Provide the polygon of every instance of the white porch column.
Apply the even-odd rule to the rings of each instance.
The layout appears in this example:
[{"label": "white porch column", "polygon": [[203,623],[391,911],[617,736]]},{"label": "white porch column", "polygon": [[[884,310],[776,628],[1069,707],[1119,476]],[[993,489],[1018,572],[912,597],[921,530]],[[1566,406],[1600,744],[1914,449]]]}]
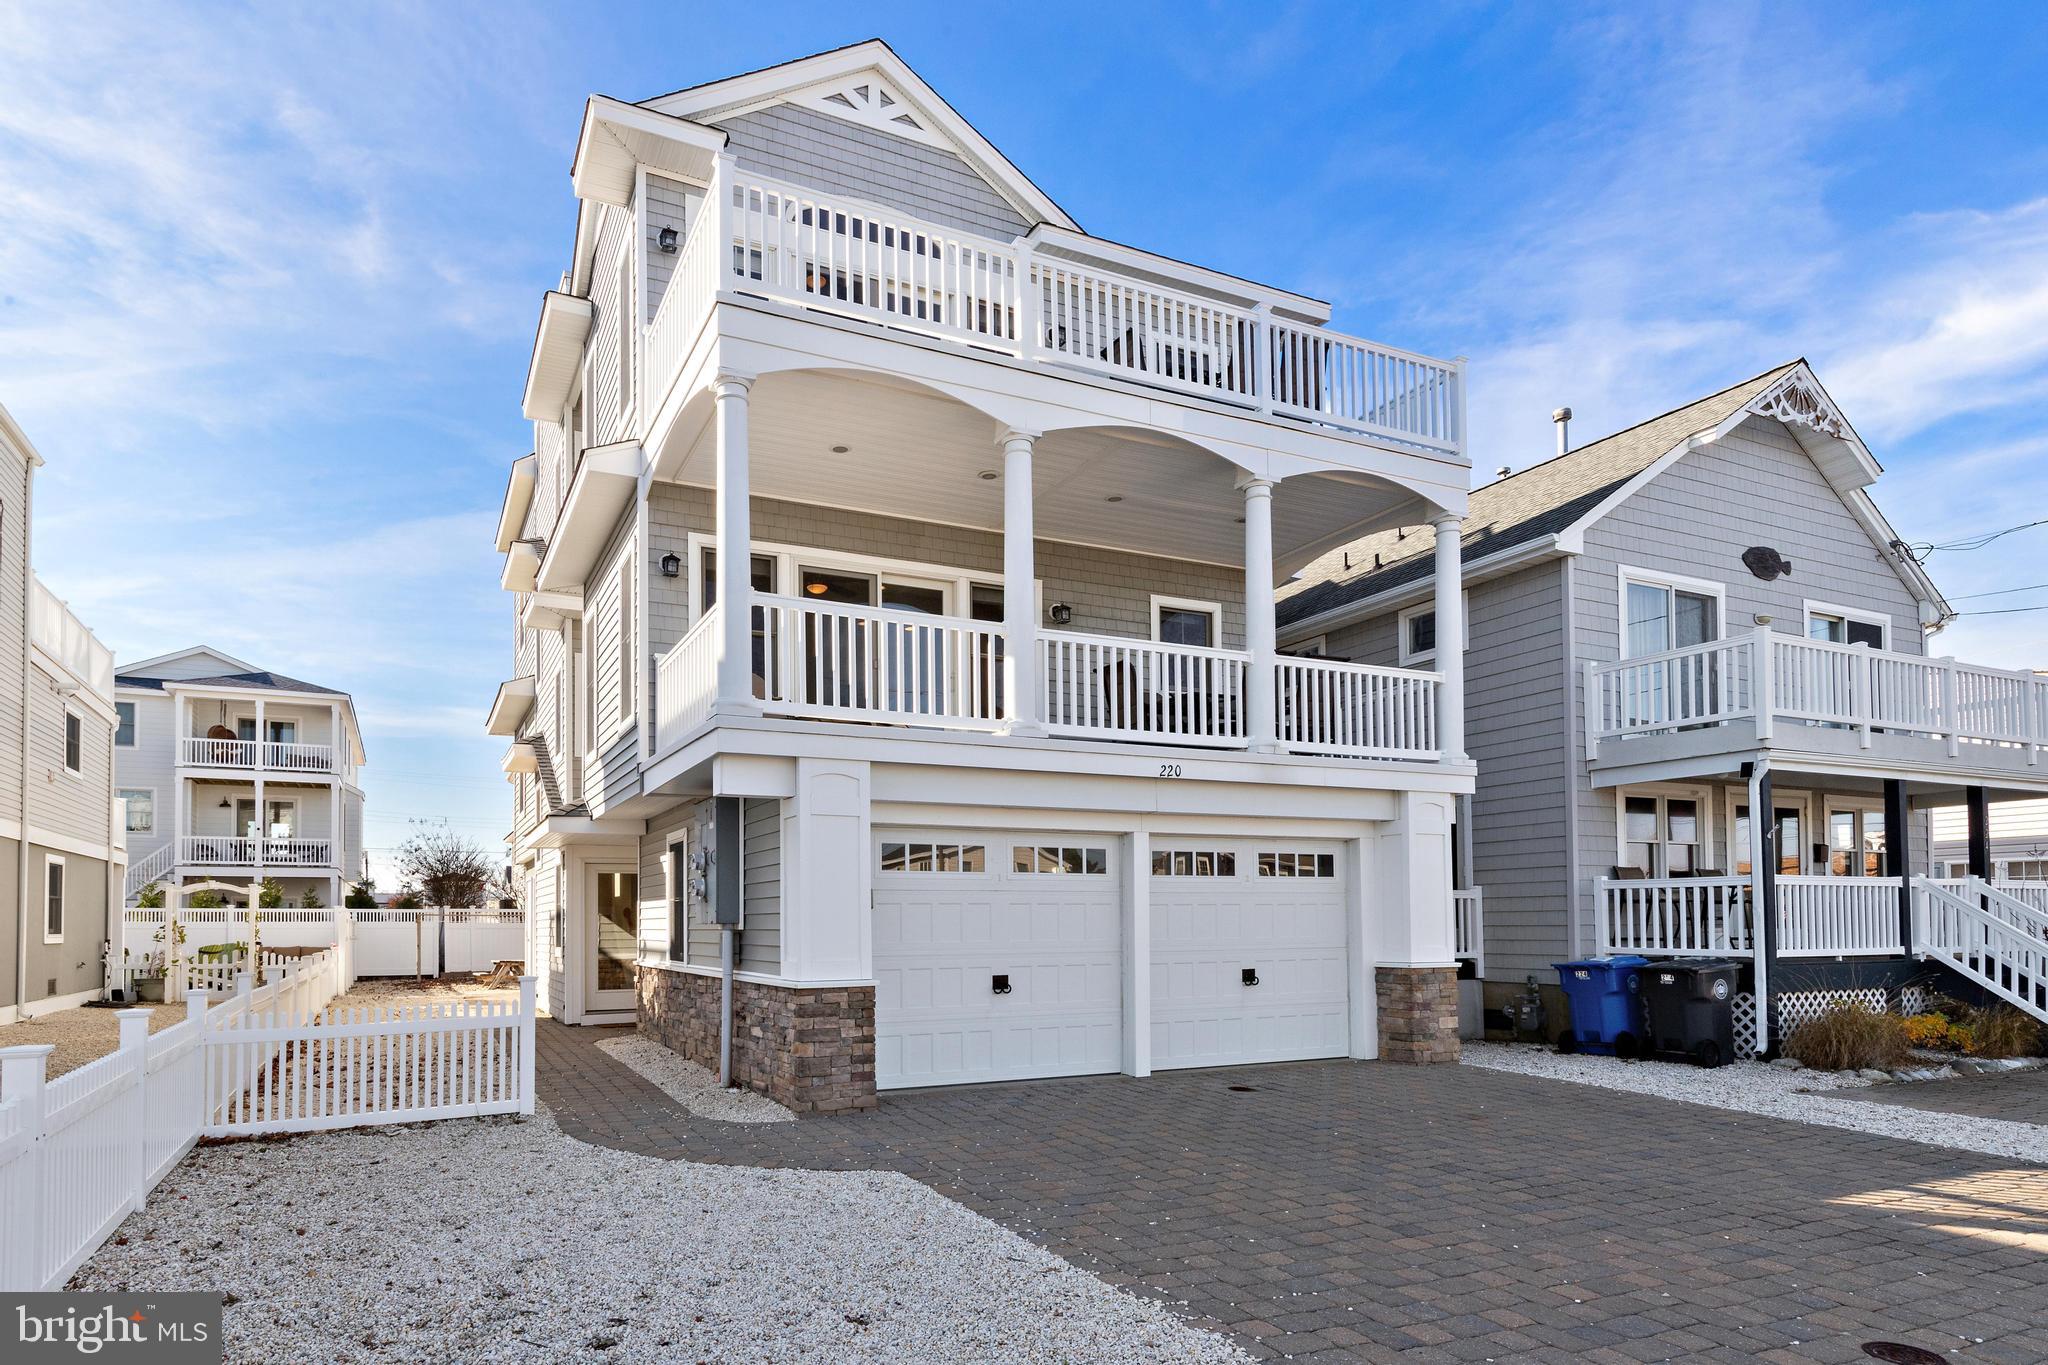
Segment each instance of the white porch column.
[{"label": "white porch column", "polygon": [[1436,668],[1442,678],[1438,712],[1439,747],[1446,760],[1463,761],[1468,757],[1465,749],[1464,636],[1461,549],[1462,518],[1446,512],[1435,517],[1434,606]]},{"label": "white porch column", "polygon": [[331,770],[337,778],[346,776],[346,759],[344,755],[343,734],[340,702],[332,702],[330,706],[330,730]]},{"label": "white porch column", "polygon": [[717,421],[715,514],[717,595],[721,610],[720,643],[715,710],[724,713],[758,714],[760,707],[753,690],[751,611],[751,542],[748,409],[752,377],[724,372],[714,382]]},{"label": "white porch column", "polygon": [[255,722],[254,726],[256,747],[254,766],[260,768],[268,766],[267,732],[265,722],[265,699],[258,697],[255,704]]},{"label": "white porch column", "polygon": [[1038,616],[1035,576],[1035,525],[1033,471],[1034,433],[1005,429],[998,438],[1004,453],[1004,696],[1008,734],[1041,734],[1045,732],[1039,712],[1037,638]]},{"label": "white porch column", "polygon": [[1247,712],[1249,747],[1255,751],[1277,751],[1278,745],[1276,722],[1276,621],[1271,510],[1274,481],[1250,477],[1240,480],[1244,495],[1245,619],[1246,649],[1250,657]]},{"label": "white porch column", "polygon": [[259,768],[254,784],[254,796],[256,835],[253,851],[253,862],[260,872],[265,862],[265,845],[268,838],[268,822],[266,816],[265,781]]}]

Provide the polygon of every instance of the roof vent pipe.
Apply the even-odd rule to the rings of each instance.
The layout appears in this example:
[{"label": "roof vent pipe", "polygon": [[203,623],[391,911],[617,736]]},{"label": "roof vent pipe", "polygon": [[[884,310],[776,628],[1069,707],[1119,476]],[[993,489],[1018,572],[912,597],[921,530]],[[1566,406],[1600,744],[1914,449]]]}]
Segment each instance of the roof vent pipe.
[{"label": "roof vent pipe", "polygon": [[1569,424],[1573,414],[1569,407],[1559,407],[1552,412],[1552,419],[1557,429],[1557,452],[1559,456],[1568,454],[1570,449],[1569,436]]}]

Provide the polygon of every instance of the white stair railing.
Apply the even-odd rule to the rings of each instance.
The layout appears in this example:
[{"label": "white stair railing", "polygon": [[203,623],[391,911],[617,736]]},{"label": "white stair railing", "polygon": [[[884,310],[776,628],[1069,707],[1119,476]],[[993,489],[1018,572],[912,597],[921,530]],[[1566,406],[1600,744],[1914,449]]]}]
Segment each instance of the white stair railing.
[{"label": "white stair railing", "polygon": [[[2048,920],[2017,900],[1976,879],[1970,879],[1962,895],[1931,879],[1917,878],[1914,884],[1915,947],[1923,955],[1939,961],[1969,980],[2038,1019],[2048,1022]],[[2024,927],[2009,917],[2016,912],[2029,922]]]},{"label": "white stair railing", "polygon": [[132,901],[143,888],[167,875],[176,862],[176,840],[167,842],[127,869],[124,886],[126,900]]}]

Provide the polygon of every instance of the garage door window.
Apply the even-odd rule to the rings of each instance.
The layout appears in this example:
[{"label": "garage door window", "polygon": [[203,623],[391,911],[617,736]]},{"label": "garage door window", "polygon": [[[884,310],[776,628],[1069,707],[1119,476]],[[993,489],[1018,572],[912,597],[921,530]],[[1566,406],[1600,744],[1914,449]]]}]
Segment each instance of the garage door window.
[{"label": "garage door window", "polygon": [[1060,874],[1107,875],[1107,849],[1100,847],[1013,846],[1013,870],[1025,874]]},{"label": "garage door window", "polygon": [[899,843],[890,842],[881,845],[881,871],[885,873],[982,873],[985,869],[985,845],[914,842]]},{"label": "garage door window", "polygon": [[1332,878],[1336,875],[1334,854],[1282,851],[1271,851],[1259,853],[1259,876],[1264,877]]},{"label": "garage door window", "polygon": [[1235,853],[1227,851],[1173,849],[1153,851],[1152,870],[1154,876],[1210,878],[1233,878],[1237,875]]}]

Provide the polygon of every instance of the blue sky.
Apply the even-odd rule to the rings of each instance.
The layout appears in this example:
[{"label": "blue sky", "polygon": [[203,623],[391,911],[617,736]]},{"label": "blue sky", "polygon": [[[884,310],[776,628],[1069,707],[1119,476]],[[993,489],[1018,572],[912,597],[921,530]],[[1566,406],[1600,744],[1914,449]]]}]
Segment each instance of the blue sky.
[{"label": "blue sky", "polygon": [[[2025,5],[1067,5],[1016,11],[947,5],[92,5],[17,2],[0,10],[0,395],[49,458],[38,492],[38,569],[126,660],[199,641],[355,693],[367,730],[372,846],[389,850],[421,818],[494,842],[507,827],[508,795],[480,717],[509,660],[510,613],[489,541],[507,462],[531,447],[517,404],[539,294],[566,264],[574,210],[566,174],[585,95],[637,98],[880,35],[1092,232],[1331,299],[1342,329],[1469,361],[1475,466],[1526,465],[1550,448],[1549,410],[1570,403],[1578,441],[1624,426],[1804,353],[1888,469],[1876,496],[1907,540],[1940,542],[2048,516],[2048,280],[2048,11]],[[2048,581],[2048,527],[1930,562],[1951,595]],[[1936,648],[2014,667],[2048,662],[2048,612],[1963,618]],[[2044,592],[1958,602],[1977,608],[2048,603]]]}]

